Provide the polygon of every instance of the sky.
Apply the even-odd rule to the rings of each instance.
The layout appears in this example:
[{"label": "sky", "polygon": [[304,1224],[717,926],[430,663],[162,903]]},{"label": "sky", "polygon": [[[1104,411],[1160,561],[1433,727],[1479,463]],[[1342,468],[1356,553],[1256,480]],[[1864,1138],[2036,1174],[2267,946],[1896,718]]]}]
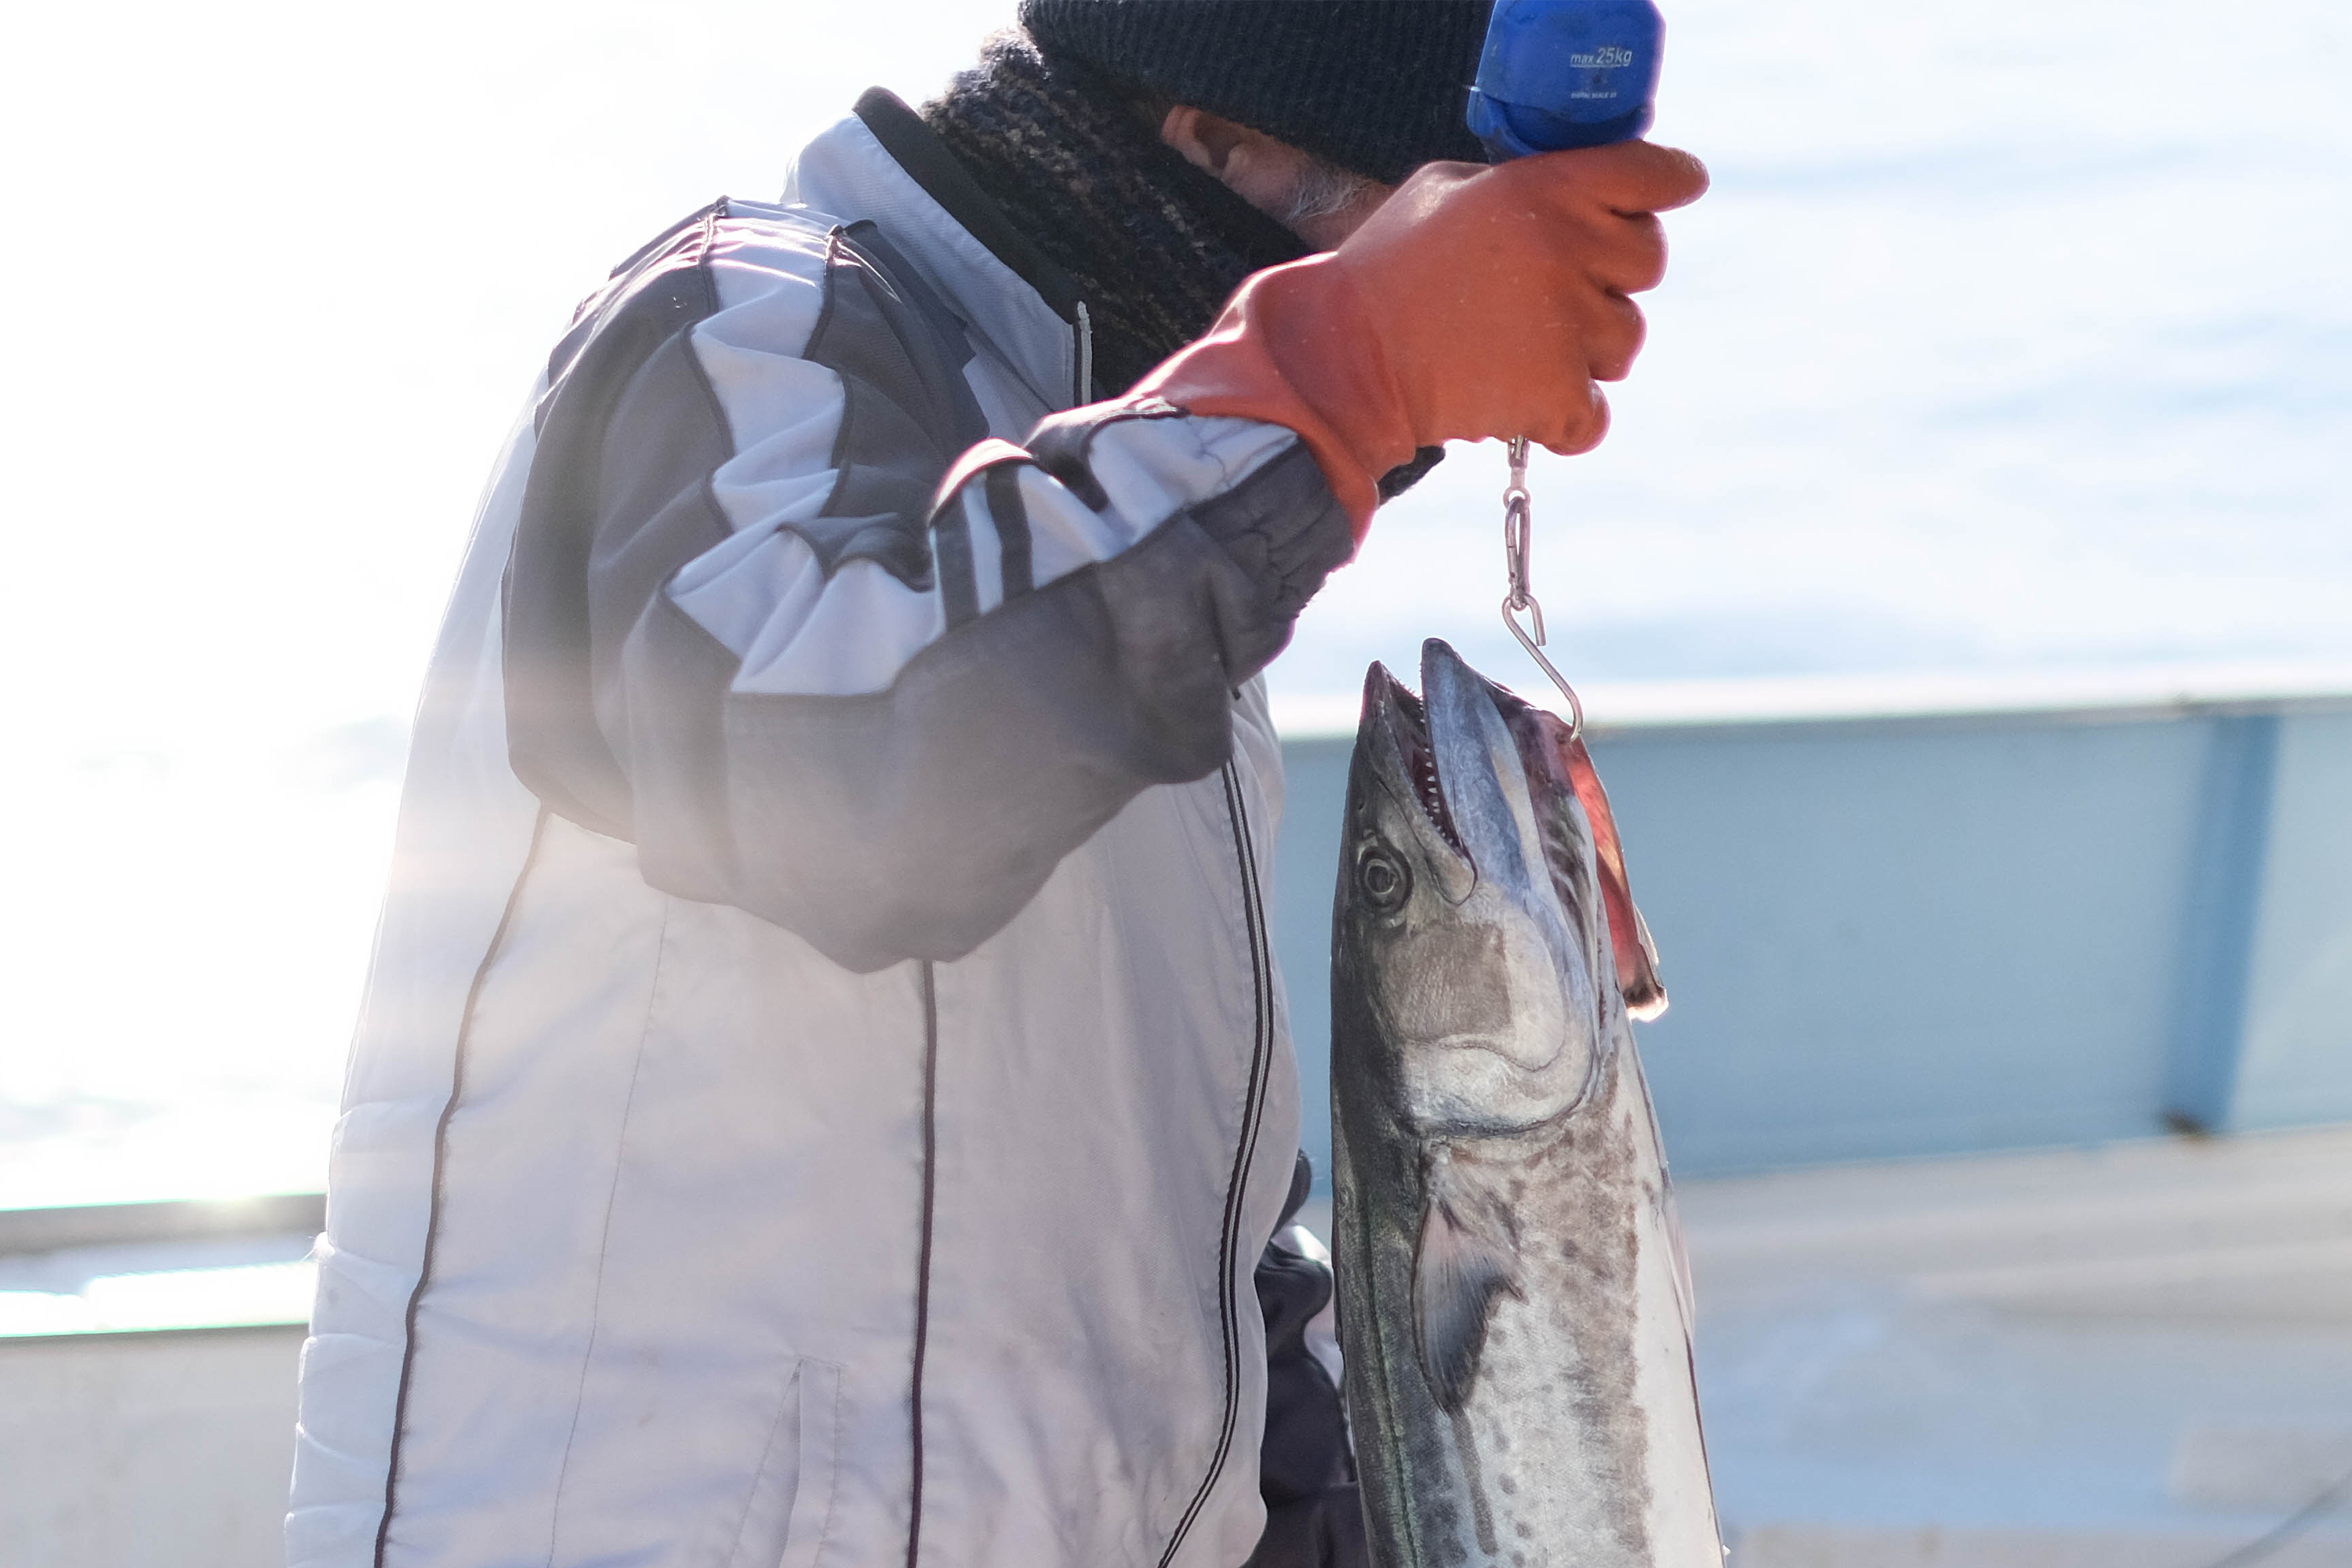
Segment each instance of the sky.
[{"label": "sky", "polygon": [[[0,71],[0,144],[8,147],[0,277],[16,305],[0,405],[13,583],[0,632],[9,725],[0,799],[16,825],[0,941],[0,1206],[314,1186],[386,862],[406,716],[485,472],[572,303],[648,235],[720,193],[772,197],[794,148],[877,81],[916,101],[939,89],[1011,5],[430,0],[394,8],[133,3],[20,17]],[[1708,159],[1714,193],[1669,222],[1673,270],[1648,303],[1653,335],[1599,453],[1536,464],[1537,586],[1570,675],[1621,681],[2352,658],[2352,20],[2332,1],[2052,0],[2019,7],[1895,6],[1876,0],[1672,0],[1657,135]],[[1370,656],[1409,663],[1421,637],[1444,634],[1489,668],[1518,660],[1497,623],[1499,449],[1462,449],[1378,521],[1364,554],[1311,606],[1273,680],[1290,698],[1351,690]]]}]

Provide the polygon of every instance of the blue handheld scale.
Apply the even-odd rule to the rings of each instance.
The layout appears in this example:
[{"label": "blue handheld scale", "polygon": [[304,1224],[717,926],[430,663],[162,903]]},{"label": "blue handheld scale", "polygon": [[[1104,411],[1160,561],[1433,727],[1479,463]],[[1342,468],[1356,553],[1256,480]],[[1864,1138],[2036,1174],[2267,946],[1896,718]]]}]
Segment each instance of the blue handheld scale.
[{"label": "blue handheld scale", "polygon": [[1652,0],[1496,0],[1466,110],[1468,126],[1496,161],[1538,153],[1601,145],[1638,137],[1650,126],[1662,51],[1663,18]]}]

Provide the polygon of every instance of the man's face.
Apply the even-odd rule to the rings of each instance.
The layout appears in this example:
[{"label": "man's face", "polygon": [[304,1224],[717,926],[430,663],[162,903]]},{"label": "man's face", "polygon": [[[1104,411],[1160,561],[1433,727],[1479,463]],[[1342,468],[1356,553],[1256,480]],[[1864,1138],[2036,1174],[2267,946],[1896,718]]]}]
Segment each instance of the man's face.
[{"label": "man's face", "polygon": [[1161,127],[1161,140],[1260,211],[1286,225],[1301,240],[1317,250],[1332,250],[1374,214],[1397,187],[1343,174],[1296,146],[1204,110],[1180,104],[1168,111]]}]

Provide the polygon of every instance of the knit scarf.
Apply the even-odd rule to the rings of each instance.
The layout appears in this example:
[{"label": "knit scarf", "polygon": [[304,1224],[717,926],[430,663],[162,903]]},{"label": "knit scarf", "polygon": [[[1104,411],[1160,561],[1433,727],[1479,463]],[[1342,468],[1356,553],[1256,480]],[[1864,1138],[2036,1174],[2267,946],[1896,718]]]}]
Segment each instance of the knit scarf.
[{"label": "knit scarf", "polygon": [[1172,353],[1202,335],[1246,275],[1307,255],[1305,243],[1162,143],[1114,85],[1078,61],[1041,53],[1026,33],[1010,30],[988,39],[977,66],[959,75],[946,94],[919,110],[925,121],[1021,231],[1077,281],[1088,308],[1098,384],[1115,397]]}]

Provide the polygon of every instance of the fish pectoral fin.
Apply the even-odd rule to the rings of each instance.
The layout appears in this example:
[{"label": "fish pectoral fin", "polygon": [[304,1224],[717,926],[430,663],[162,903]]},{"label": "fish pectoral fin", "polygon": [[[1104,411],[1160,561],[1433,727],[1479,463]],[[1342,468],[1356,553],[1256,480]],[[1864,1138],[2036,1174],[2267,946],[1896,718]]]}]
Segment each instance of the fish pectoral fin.
[{"label": "fish pectoral fin", "polygon": [[1416,1341],[1423,1372],[1441,1407],[1450,1412],[1461,1409],[1474,1384],[1494,1298],[1502,1293],[1517,1294],[1516,1246],[1501,1218],[1448,1200],[1441,1166],[1433,1172],[1414,1262],[1412,1289]]}]

